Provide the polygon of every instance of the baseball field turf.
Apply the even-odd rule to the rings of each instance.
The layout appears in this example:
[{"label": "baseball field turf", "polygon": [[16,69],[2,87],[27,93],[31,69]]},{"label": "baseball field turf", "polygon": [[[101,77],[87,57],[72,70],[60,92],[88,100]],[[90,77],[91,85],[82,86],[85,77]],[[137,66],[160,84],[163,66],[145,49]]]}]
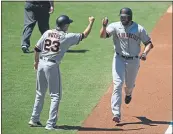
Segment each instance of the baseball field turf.
[{"label": "baseball field turf", "polygon": [[[62,78],[63,92],[62,100],[60,105],[59,118],[57,125],[80,126],[82,123],[92,111],[94,107],[98,102],[100,98],[106,91],[110,85],[112,80],[111,71],[113,52],[112,40],[104,40],[99,38],[99,32],[101,25],[101,21],[103,17],[107,16],[110,22],[119,20],[118,14],[120,9],[123,7],[131,7],[134,13],[134,19],[137,23],[141,24],[146,28],[148,32],[151,32],[158,19],[166,10],[169,6],[171,2],[55,2],[55,10],[50,19],[50,24],[51,28],[55,28],[55,19],[61,14],[68,14],[74,21],[70,27],[69,32],[83,32],[88,23],[88,16],[95,16],[95,23],[92,31],[88,38],[80,43],[80,45],[72,47],[68,53],[67,52],[60,66]],[[43,134],[47,133],[54,134],[71,134],[76,133],[77,129],[68,130],[48,131],[43,128],[30,128],[28,124],[31,114],[35,96],[35,80],[36,74],[33,68],[34,54],[23,54],[21,50],[20,43],[23,26],[24,12],[24,2],[2,2],[2,134]],[[50,100],[48,92],[46,95],[44,107],[41,116],[41,122],[45,125],[48,116]],[[37,40],[41,37],[36,24],[36,26],[31,38],[31,48],[32,50]]]}]

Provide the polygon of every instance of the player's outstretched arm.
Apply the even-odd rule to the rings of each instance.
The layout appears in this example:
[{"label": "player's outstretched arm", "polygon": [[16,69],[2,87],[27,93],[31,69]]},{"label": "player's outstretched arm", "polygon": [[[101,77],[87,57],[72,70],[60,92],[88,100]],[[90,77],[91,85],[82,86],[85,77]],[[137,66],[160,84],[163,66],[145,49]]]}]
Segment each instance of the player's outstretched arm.
[{"label": "player's outstretched arm", "polygon": [[106,16],[102,21],[102,26],[100,30],[100,38],[106,38],[107,37],[106,28],[108,24],[108,18]]},{"label": "player's outstretched arm", "polygon": [[84,31],[83,34],[84,38],[88,38],[87,37],[90,33],[95,20],[96,19],[92,16],[90,17],[89,18],[89,23],[87,27]]}]

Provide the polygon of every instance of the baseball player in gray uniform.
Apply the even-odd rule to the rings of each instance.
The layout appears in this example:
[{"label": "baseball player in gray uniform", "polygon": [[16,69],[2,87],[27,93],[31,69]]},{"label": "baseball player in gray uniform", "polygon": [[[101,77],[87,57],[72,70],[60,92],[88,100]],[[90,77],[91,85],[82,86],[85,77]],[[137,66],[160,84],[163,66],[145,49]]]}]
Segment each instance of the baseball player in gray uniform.
[{"label": "baseball player in gray uniform", "polygon": [[88,36],[92,28],[94,21],[94,17],[89,17],[89,23],[87,27],[84,31],[83,33],[67,33],[68,28],[69,24],[73,22],[69,17],[65,15],[62,15],[57,18],[56,22],[57,26],[56,29],[48,30],[44,33],[37,43],[35,47],[35,60],[34,67],[36,71],[37,69],[36,91],[35,103],[33,109],[32,115],[30,120],[29,123],[30,126],[43,126],[40,122],[40,114],[42,110],[44,101],[44,99],[47,88],[49,88],[50,98],[51,96],[51,102],[49,114],[49,118],[47,121],[45,129],[50,130],[55,129],[57,128],[56,124],[58,116],[58,111],[59,105],[61,98],[62,93],[61,84],[61,79],[60,74],[59,65],[65,53],[69,48],[71,46],[77,44]]},{"label": "baseball player in gray uniform", "polygon": [[[132,10],[129,8],[122,8],[120,11],[120,20],[119,22],[115,22],[108,25],[108,19],[106,16],[102,21],[102,27],[100,31],[100,37],[103,38],[108,38],[112,36],[113,36],[114,47],[115,51],[113,58],[112,70],[113,80],[114,87],[111,100],[111,105],[113,116],[113,120],[115,123],[119,123],[121,118],[122,88],[125,81],[125,103],[128,104],[130,103],[132,97],[132,93],[133,89],[135,86],[135,82],[137,74],[139,69],[140,63],[140,59],[142,60],[146,60],[147,55],[149,52],[153,47],[153,45],[151,39],[147,33],[143,26],[140,25],[133,21],[132,20]],[[145,46],[144,50],[141,54],[141,41]]]}]

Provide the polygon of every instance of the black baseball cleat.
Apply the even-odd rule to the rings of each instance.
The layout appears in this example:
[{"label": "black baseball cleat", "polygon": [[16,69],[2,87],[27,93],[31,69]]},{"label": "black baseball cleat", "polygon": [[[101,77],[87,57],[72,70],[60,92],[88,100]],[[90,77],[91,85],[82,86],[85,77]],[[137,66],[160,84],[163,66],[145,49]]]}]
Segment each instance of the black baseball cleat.
[{"label": "black baseball cleat", "polygon": [[23,54],[24,53],[33,53],[35,51],[30,51],[29,48],[25,47],[22,47]]},{"label": "black baseball cleat", "polygon": [[26,47],[22,47],[23,54],[24,53],[30,53],[29,49]]},{"label": "black baseball cleat", "polygon": [[129,104],[132,98],[131,95],[129,96],[126,95],[125,99],[125,103],[128,104]]},{"label": "black baseball cleat", "polygon": [[120,123],[120,117],[116,116],[114,116],[112,120],[116,123]]}]

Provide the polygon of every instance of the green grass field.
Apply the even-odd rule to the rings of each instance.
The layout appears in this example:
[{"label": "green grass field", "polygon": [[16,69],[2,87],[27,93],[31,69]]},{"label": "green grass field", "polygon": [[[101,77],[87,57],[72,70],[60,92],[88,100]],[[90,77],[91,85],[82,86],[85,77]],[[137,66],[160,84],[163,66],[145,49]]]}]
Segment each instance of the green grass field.
[{"label": "green grass field", "polygon": [[[86,40],[82,41],[80,45],[70,48],[73,50],[82,50],[84,53],[75,52],[66,54],[60,66],[62,75],[63,95],[60,107],[58,126],[59,125],[80,126],[90,113],[101,97],[105,92],[111,83],[112,79],[111,73],[111,69],[113,53],[112,39],[104,40],[99,38],[99,32],[101,25],[101,21],[103,17],[107,16],[111,22],[120,20],[119,19],[118,15],[120,8],[127,6],[133,9],[134,15],[134,20],[145,27],[149,34],[159,18],[166,10],[169,6],[171,2],[59,2],[55,4],[55,12],[51,15],[50,22],[51,29],[55,27],[55,19],[61,14],[68,14],[74,21],[69,30],[75,32],[82,32],[88,23],[88,16],[92,15],[96,18],[93,30]],[[30,128],[27,124],[31,115],[33,105],[35,96],[35,72],[33,69],[34,54],[23,54],[20,47],[22,30],[23,29],[24,7],[24,2],[2,2],[2,134],[43,134],[47,133],[54,134],[71,134],[76,133],[77,130],[61,130],[48,132],[43,128]],[[44,107],[41,116],[41,120],[44,126],[48,117],[50,99],[48,92],[46,95]],[[31,38],[31,50],[40,37],[40,35],[37,26],[36,26]]]}]

